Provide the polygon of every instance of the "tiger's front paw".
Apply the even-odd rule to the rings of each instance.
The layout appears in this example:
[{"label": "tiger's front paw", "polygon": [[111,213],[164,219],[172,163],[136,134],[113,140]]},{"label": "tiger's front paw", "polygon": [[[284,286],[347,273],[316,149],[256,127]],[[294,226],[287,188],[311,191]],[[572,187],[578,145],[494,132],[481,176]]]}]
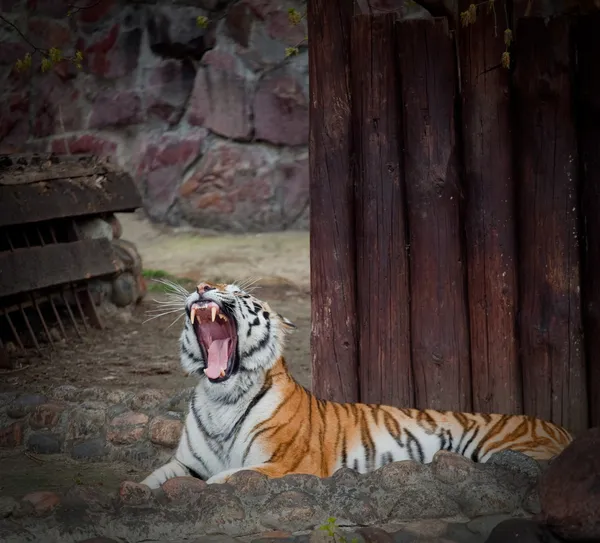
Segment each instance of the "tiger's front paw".
[{"label": "tiger's front paw", "polygon": [[231,474],[227,474],[226,472],[221,472],[209,478],[206,482],[208,484],[223,484],[227,483],[231,476]]},{"label": "tiger's front paw", "polygon": [[170,479],[176,477],[186,476],[190,474],[188,468],[178,461],[177,460],[173,460],[157,469],[144,479],[141,483],[147,486],[151,489],[157,489],[165,482]]}]

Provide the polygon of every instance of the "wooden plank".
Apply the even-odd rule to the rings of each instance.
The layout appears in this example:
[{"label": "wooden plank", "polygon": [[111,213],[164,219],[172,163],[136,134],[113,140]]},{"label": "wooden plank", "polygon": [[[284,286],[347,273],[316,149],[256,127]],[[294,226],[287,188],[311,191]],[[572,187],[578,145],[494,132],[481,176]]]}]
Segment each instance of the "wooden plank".
[{"label": "wooden plank", "polygon": [[111,172],[106,174],[93,175],[88,177],[69,179],[58,179],[33,183],[13,185],[0,185],[0,226],[31,223],[52,219],[112,212],[132,211],[142,205],[141,198],[129,174]]},{"label": "wooden plank", "polygon": [[312,312],[312,374],[313,392],[319,397],[339,401],[358,401],[356,282],[354,235],[354,194],[350,160],[351,146],[351,100],[349,83],[350,30],[353,4],[345,0],[309,0],[308,5],[310,116],[309,150],[310,172],[310,233]]},{"label": "wooden plank", "polygon": [[406,407],[414,406],[414,396],[410,352],[410,326],[408,260],[406,244],[404,182],[401,162],[400,83],[396,67],[395,14],[376,16],[362,15],[354,16],[352,30],[352,73],[354,149],[357,157],[356,184],[356,223],[358,320],[360,401],[368,403],[382,403]]},{"label": "wooden plank", "polygon": [[523,379],[524,413],[552,420],[577,433],[587,427],[588,414],[585,366],[583,348],[580,289],[580,264],[578,234],[578,210],[577,195],[578,173],[577,142],[571,106],[571,86],[570,29],[566,19],[553,19],[547,23],[542,19],[522,19],[518,28],[515,81],[516,115],[516,176],[519,204],[519,238],[520,332]]},{"label": "wooden plank", "polygon": [[102,239],[85,240],[68,243],[55,244],[38,247],[19,249],[9,252],[0,253],[0,297],[11,295],[110,274],[121,271],[121,267],[113,252],[111,242],[107,239]]},{"label": "wooden plank", "polygon": [[[463,154],[464,158],[466,207],[465,214],[471,361],[471,374],[473,393],[473,409],[480,412],[505,413],[522,413],[521,373],[519,363],[516,329],[517,287],[516,220],[510,104],[510,71],[498,67],[504,48],[504,41],[495,34],[495,19],[491,16],[481,14],[473,24],[461,28],[459,35],[460,45]],[[497,0],[495,10],[504,13],[504,0]],[[471,0],[461,0],[460,11],[468,9]]]},{"label": "wooden plank", "polygon": [[92,156],[78,155],[71,157],[67,156],[57,160],[53,157],[43,157],[28,155],[19,157],[13,155],[2,158],[6,160],[0,160],[0,185],[27,184],[58,179],[88,177],[94,175],[101,175],[112,171],[107,163],[101,161]]},{"label": "wooden plank", "polygon": [[471,410],[471,398],[468,326],[464,260],[462,255],[459,204],[461,197],[454,115],[457,86],[457,75],[454,44],[445,19],[407,21],[400,23],[398,34],[403,99],[405,164],[410,241],[411,313],[411,342],[417,407]]},{"label": "wooden plank", "polygon": [[582,267],[582,287],[584,316],[585,346],[587,357],[588,381],[588,390],[590,402],[590,426],[600,426],[600,184],[600,72],[597,67],[600,56],[600,14],[591,14],[579,19],[576,33],[578,61],[577,94],[576,101],[578,105],[580,170],[583,174],[582,183],[581,206],[583,218],[580,224],[584,226],[583,236],[585,240]]}]

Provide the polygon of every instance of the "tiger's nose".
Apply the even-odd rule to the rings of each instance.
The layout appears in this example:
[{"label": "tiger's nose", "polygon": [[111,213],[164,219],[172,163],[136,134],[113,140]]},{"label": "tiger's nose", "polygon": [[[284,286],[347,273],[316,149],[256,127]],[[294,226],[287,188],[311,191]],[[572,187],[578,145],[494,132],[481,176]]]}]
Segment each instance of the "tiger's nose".
[{"label": "tiger's nose", "polygon": [[215,289],[215,287],[214,287],[209,284],[205,282],[202,282],[197,285],[197,292],[200,294]]}]

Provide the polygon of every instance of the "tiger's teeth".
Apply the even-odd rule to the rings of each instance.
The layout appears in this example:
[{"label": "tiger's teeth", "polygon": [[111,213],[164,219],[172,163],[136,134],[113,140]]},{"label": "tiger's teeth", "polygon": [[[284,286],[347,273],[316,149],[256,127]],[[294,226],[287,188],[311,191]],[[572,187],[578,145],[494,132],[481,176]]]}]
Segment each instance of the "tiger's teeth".
[{"label": "tiger's teeth", "polygon": [[221,368],[220,377],[224,377],[225,375],[225,371],[226,370],[222,369]]},{"label": "tiger's teeth", "polygon": [[212,306],[211,309],[211,316],[212,322],[215,322],[216,317],[218,309],[214,306]]},{"label": "tiger's teeth", "polygon": [[228,322],[228,317],[223,314],[218,314],[219,318],[225,322]]},{"label": "tiger's teeth", "polygon": [[203,370],[205,374],[206,376],[208,372],[208,369],[206,368]]},{"label": "tiger's teeth", "polygon": [[195,317],[196,313],[196,307],[192,307],[191,312],[191,323],[194,324]]}]

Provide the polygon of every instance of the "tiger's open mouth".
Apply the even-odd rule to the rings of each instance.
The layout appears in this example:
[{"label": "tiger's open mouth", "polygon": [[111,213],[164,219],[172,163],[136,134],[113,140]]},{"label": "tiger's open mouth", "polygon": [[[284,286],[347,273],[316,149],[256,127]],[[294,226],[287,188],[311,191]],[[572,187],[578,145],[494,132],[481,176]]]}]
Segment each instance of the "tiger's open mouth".
[{"label": "tiger's open mouth", "polygon": [[237,341],[237,329],[233,318],[225,314],[220,306],[214,302],[200,302],[192,305],[190,312],[190,318],[200,347],[206,362],[204,373],[212,382],[220,382],[229,378],[233,370]]}]

